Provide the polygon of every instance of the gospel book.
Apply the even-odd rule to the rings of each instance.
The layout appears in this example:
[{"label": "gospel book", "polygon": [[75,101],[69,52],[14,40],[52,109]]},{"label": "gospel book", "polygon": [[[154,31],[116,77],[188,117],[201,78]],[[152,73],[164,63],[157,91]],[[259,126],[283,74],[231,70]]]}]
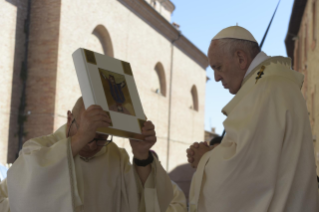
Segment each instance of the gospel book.
[{"label": "gospel book", "polygon": [[135,82],[132,70],[129,63],[88,50],[79,47],[72,55],[84,103],[86,109],[92,105],[100,105],[110,118],[112,122],[111,126],[103,128],[100,128],[96,131],[99,133],[141,140],[143,139],[142,132],[142,128],[146,120]]}]

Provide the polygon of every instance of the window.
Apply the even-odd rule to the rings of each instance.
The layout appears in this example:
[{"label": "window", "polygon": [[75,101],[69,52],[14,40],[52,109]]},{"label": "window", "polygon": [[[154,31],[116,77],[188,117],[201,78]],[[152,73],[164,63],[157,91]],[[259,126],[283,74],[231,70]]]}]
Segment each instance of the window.
[{"label": "window", "polygon": [[309,25],[305,24],[304,40],[304,57],[306,63],[307,60],[307,56],[308,50],[307,46],[308,48],[308,26]]},{"label": "window", "polygon": [[154,69],[156,72],[158,77],[159,83],[159,88],[156,88],[155,92],[164,96],[166,96],[166,80],[164,68],[162,64],[163,63],[158,62],[155,66]]},{"label": "window", "polygon": [[303,89],[303,93],[306,103],[307,101],[307,97],[308,83],[308,75],[307,68],[306,66],[303,72],[304,76]]},{"label": "window", "polygon": [[191,89],[191,93],[193,104],[191,108],[195,110],[196,111],[200,110],[199,109],[198,104],[199,106],[198,100],[198,96],[197,89],[195,85],[193,85]]},{"label": "window", "polygon": [[156,0],[151,0],[151,7],[152,5],[155,9],[156,5]]},{"label": "window", "polygon": [[299,68],[299,59],[300,61],[299,54],[299,47],[300,49],[299,44],[300,42],[297,40],[295,40],[295,45],[294,56],[294,60],[293,69],[298,72],[300,71]]},{"label": "window", "polygon": [[312,128],[315,122],[315,91],[316,87],[315,85],[311,93],[311,122]]},{"label": "window", "polygon": [[98,38],[102,46],[104,54],[111,57],[114,57],[113,47],[110,35],[106,28],[102,25],[97,25],[99,26],[96,26],[92,33],[94,35]]},{"label": "window", "polygon": [[316,30],[317,32],[316,25],[316,0],[314,0],[312,6],[312,49],[313,51],[316,45]]}]

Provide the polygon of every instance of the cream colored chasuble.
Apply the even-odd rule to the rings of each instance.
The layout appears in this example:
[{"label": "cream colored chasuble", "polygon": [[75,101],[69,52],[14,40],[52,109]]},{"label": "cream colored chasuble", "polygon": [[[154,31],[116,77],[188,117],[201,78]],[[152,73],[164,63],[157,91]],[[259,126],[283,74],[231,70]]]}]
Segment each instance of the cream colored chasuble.
[{"label": "cream colored chasuble", "polygon": [[103,149],[87,162],[83,160],[78,156],[73,158],[70,146],[69,139],[65,135],[65,125],[56,132],[50,135],[33,139],[25,143],[19,157],[8,172],[8,189],[10,204],[10,208],[12,212],[53,212],[62,211],[69,212],[73,211],[96,212],[130,212],[145,211],[145,207],[140,205],[141,198],[145,198],[148,204],[154,204],[156,209],[164,212],[168,206],[172,198],[172,186],[169,178],[165,171],[161,166],[159,162],[155,159],[152,165],[152,172],[146,183],[147,187],[152,191],[150,195],[144,197],[139,195],[142,191],[138,191],[137,184],[140,180],[135,178],[133,166],[130,164],[128,155],[124,149],[118,148],[113,142]]},{"label": "cream colored chasuble", "polygon": [[186,198],[183,192],[176,183],[172,181],[173,191],[173,198],[166,212],[187,212],[187,209]]},{"label": "cream colored chasuble", "polygon": [[0,182],[0,212],[10,212],[9,205],[8,193],[7,188],[7,179],[4,179],[4,180]]},{"label": "cream colored chasuble", "polygon": [[300,91],[303,81],[303,75],[290,69],[291,63],[290,58],[274,57],[266,60],[257,66],[245,79],[242,86],[234,98],[224,107],[223,112],[228,116],[223,124],[227,132],[220,145],[203,156],[193,177],[190,194],[190,211],[213,212],[319,212],[318,196],[312,138],[308,114],[304,99]]}]

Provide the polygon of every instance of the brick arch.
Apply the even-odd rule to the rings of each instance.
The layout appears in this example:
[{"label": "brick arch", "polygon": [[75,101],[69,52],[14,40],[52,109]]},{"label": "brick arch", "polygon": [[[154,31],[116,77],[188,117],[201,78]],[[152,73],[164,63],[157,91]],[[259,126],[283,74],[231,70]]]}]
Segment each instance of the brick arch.
[{"label": "brick arch", "polygon": [[157,63],[154,68],[157,74],[159,80],[160,88],[160,93],[164,96],[166,97],[166,82],[165,71],[163,66],[161,62],[157,62]]},{"label": "brick arch", "polygon": [[111,38],[109,33],[107,29],[102,25],[99,25],[95,27],[92,33],[94,35],[98,38],[102,46],[104,54],[111,57],[114,57],[113,46]]},{"label": "brick arch", "polygon": [[191,89],[191,94],[193,102],[193,104],[192,108],[196,111],[200,110],[199,109],[198,94],[197,89],[195,85],[193,85]]}]

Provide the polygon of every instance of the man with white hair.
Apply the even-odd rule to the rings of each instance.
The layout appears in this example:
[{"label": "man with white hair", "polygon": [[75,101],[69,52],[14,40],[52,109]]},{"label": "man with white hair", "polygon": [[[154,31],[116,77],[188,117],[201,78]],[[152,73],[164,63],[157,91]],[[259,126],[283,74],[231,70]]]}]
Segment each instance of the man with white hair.
[{"label": "man with white hair", "polygon": [[[197,170],[193,178],[190,193],[190,211],[245,212],[249,211],[258,212],[298,212],[302,211],[313,212],[319,211],[314,155],[311,131],[306,104],[300,90],[303,83],[303,75],[292,70],[290,58],[278,57],[268,57],[265,53],[260,51],[258,44],[250,32],[241,27],[235,26],[224,29],[213,38],[208,51],[208,57],[210,65],[214,71],[215,80],[222,82],[223,86],[236,96],[221,110],[228,118],[223,122],[226,134],[220,145],[209,152],[208,146],[203,144],[193,145],[187,151],[188,160],[193,166],[197,166]],[[196,157],[204,152],[203,157]]]},{"label": "man with white hair", "polygon": [[51,135],[44,136],[32,139],[26,142],[20,152],[19,157],[8,171],[7,184],[1,184],[0,191],[0,208],[8,212],[8,201],[12,212],[53,212],[60,211],[103,212],[107,211],[118,212],[136,212],[149,211],[149,207],[156,211],[165,211],[172,200],[173,193],[171,182],[166,172],[149,150],[156,142],[155,126],[149,121],[145,122],[141,132],[144,136],[144,141],[130,140],[134,157],[134,164],[130,164],[128,155],[125,149],[119,148],[107,135],[97,134],[97,129],[101,127],[108,127],[111,123],[110,119],[100,106],[92,105],[86,109],[81,97],[76,103],[72,111],[67,111],[67,123]]}]

